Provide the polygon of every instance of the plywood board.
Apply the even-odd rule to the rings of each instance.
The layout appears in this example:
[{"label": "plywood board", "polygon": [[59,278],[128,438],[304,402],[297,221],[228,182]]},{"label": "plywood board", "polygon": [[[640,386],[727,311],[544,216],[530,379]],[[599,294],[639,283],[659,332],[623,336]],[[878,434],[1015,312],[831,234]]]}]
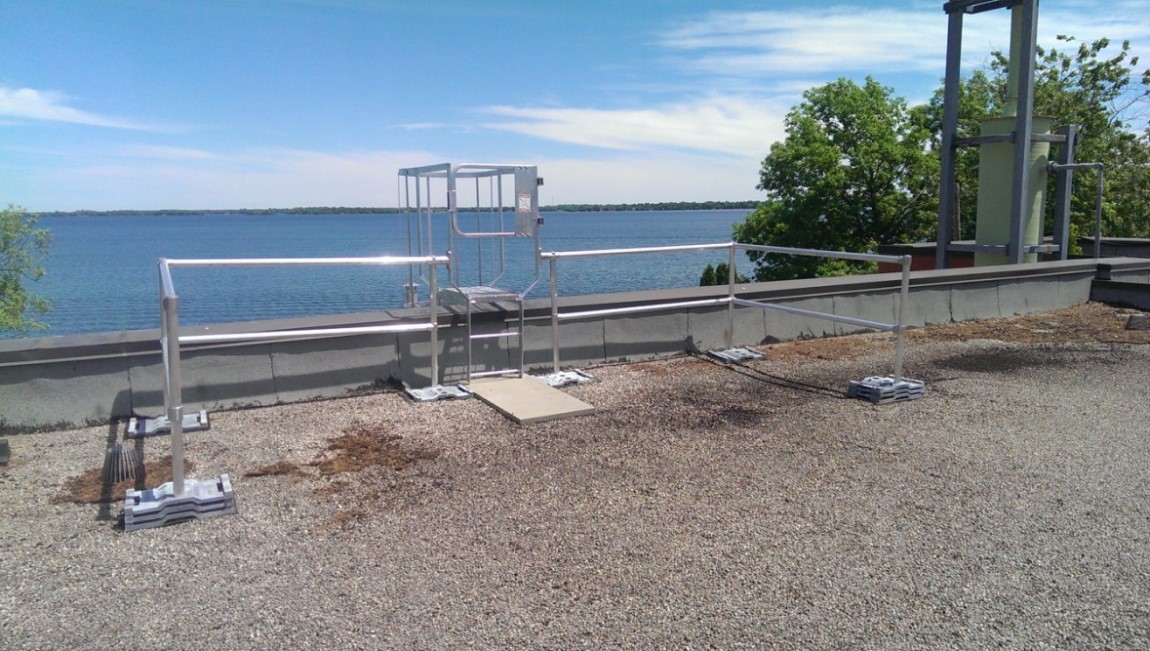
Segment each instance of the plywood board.
[{"label": "plywood board", "polygon": [[490,378],[478,380],[471,383],[470,387],[476,396],[519,424],[528,424],[594,413],[594,407],[575,398],[536,379],[528,377],[516,378]]}]

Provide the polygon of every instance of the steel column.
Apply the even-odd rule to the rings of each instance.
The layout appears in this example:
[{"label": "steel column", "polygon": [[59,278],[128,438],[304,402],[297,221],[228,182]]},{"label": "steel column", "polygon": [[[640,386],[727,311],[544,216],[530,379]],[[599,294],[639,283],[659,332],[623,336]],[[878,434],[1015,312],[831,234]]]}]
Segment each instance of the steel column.
[{"label": "steel column", "polygon": [[1021,27],[1018,69],[1017,108],[1014,137],[1010,235],[1007,254],[1008,262],[1017,264],[1024,261],[1025,252],[1023,247],[1024,223],[1029,212],[1027,204],[1029,184],[1029,161],[1031,149],[1032,121],[1034,80],[1033,76],[1036,51],[1036,41],[1037,21],[1036,0],[1023,0],[1019,9],[1021,13]]},{"label": "steel column", "polygon": [[936,268],[941,269],[949,267],[949,254],[948,247],[951,241],[955,216],[956,198],[954,183],[956,168],[955,138],[958,124],[958,118],[961,66],[961,51],[963,16],[962,8],[948,9],[948,29],[943,118],[941,141],[941,159],[939,219],[936,247]]}]

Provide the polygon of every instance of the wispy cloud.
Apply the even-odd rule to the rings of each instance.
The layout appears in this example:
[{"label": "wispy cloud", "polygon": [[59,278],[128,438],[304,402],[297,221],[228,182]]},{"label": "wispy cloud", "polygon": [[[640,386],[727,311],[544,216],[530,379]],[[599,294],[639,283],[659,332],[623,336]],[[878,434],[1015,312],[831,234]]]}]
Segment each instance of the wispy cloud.
[{"label": "wispy cloud", "polygon": [[[713,12],[676,23],[656,35],[656,43],[672,53],[673,63],[685,72],[722,77],[788,77],[826,74],[837,75],[861,72],[878,75],[909,72],[942,75],[948,22],[939,6],[899,9],[855,5],[818,9],[806,6],[788,11]],[[1128,0],[1106,3],[1074,2],[1040,11],[1039,42],[1051,46],[1057,34],[1071,34],[1088,41],[1106,36],[1118,42],[1129,39],[1145,46],[1150,33],[1150,1]],[[982,62],[992,49],[1006,49],[1009,45],[1009,11],[999,11],[973,16],[964,21],[964,55],[970,65]]]},{"label": "wispy cloud", "polygon": [[119,129],[140,130],[150,130],[154,128],[138,122],[100,115],[75,108],[67,105],[69,98],[62,94],[50,91],[41,91],[29,88],[13,89],[0,86],[0,118],[13,118],[21,120],[51,121]]},{"label": "wispy cloud", "polygon": [[738,97],[715,97],[702,100],[637,109],[559,108],[535,108],[496,106],[482,109],[488,114],[509,119],[485,124],[488,128],[510,131],[550,140],[592,147],[631,151],[669,149],[680,149],[740,156],[761,156],[782,131],[782,117],[786,109],[768,101],[759,101]]},{"label": "wispy cloud", "polygon": [[217,160],[222,157],[218,154],[201,149],[149,145],[133,145],[124,150],[126,154],[133,157],[166,160],[192,161],[197,160]]}]

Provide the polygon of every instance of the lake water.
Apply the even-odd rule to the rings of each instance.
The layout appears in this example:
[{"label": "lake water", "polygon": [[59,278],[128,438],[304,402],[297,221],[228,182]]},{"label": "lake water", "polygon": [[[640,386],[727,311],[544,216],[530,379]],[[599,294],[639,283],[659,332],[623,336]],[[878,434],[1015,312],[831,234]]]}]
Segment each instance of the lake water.
[{"label": "lake water", "polygon": [[[205,215],[53,216],[40,218],[39,226],[51,230],[53,239],[44,277],[30,288],[50,301],[53,310],[43,317],[50,329],[31,332],[35,337],[159,328],[158,258],[251,258],[352,257],[408,254],[405,217],[393,214],[283,215]],[[180,323],[187,325],[370,311],[403,306],[407,267],[333,267],[271,268],[243,267],[224,269],[173,269],[173,281],[181,300]],[[747,210],[711,211],[543,213],[545,224],[541,228],[541,248],[547,252],[729,242],[732,224],[743,221]],[[704,266],[726,261],[726,251],[616,256],[559,262],[559,294],[570,295],[695,286]],[[535,279],[533,240],[511,240],[506,251],[506,271],[497,286],[521,292]],[[498,253],[488,239],[480,252],[474,239],[458,244],[455,256],[460,285],[479,284],[479,257],[483,257],[484,282],[491,282]],[[446,251],[446,218],[436,217],[436,253]],[[540,282],[527,297],[542,298],[549,294],[548,268],[543,264]],[[462,215],[461,222],[474,224],[476,216]]]}]

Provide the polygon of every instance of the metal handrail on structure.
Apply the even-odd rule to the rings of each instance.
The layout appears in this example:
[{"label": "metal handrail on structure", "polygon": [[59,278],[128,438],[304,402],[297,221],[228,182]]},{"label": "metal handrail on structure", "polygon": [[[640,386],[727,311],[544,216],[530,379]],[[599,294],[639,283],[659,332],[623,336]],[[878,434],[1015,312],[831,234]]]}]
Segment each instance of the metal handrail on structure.
[{"label": "metal handrail on structure", "polygon": [[[908,303],[910,270],[912,257],[908,255],[896,256],[757,245],[730,242],[726,243],[618,249],[541,252],[540,257],[548,261],[550,273],[551,323],[553,350],[553,373],[560,373],[559,338],[559,324],[561,320],[716,305],[727,305],[729,323],[725,334],[727,348],[733,347],[735,329],[734,307],[753,307],[809,316],[879,330],[895,332],[897,337],[893,377],[901,381],[905,350],[905,308]],[[886,323],[792,307],[775,303],[738,298],[735,291],[736,275],[736,251],[748,251],[863,261],[898,263],[902,269],[900,291],[896,323]],[[558,260],[604,256],[701,251],[727,249],[729,253],[728,272],[728,292],[726,297],[649,304],[638,306],[566,312],[560,312],[558,308]]]},{"label": "metal handrail on structure", "polygon": [[[431,339],[431,383],[436,384],[438,377],[438,331],[437,266],[450,264],[449,256],[376,257],[320,258],[209,259],[163,259],[158,260],[161,296],[161,323],[160,340],[164,369],[164,394],[165,410],[171,430],[173,493],[181,497],[185,491],[182,382],[180,371],[180,344],[185,343],[213,343],[252,340],[278,340],[321,336],[397,332],[429,331]],[[171,268],[259,266],[337,266],[341,265],[366,266],[406,265],[428,265],[431,301],[427,323],[408,323],[388,325],[298,329],[229,334],[179,335],[179,299],[171,275]]]}]

